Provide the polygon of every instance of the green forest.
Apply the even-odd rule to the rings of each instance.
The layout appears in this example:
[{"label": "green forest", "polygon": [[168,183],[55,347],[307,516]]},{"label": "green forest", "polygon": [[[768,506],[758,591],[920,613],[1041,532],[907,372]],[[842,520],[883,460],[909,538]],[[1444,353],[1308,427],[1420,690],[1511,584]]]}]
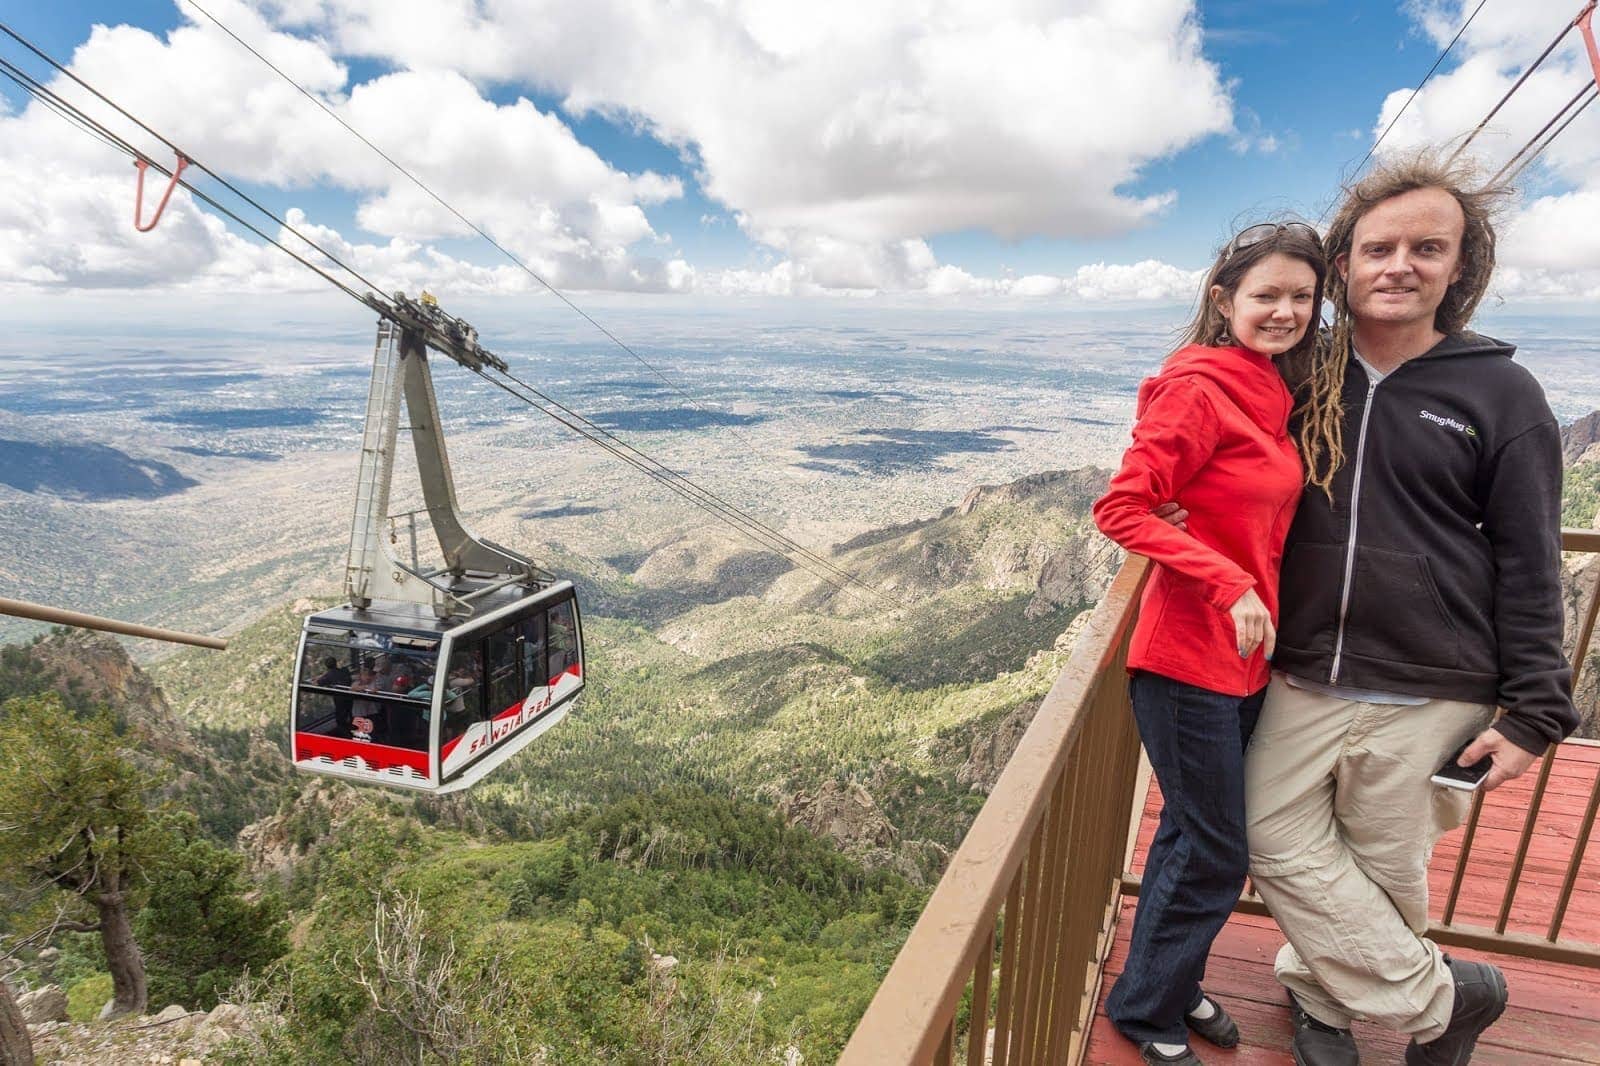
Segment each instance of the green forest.
[{"label": "green forest", "polygon": [[[619,564],[580,571],[589,686],[570,718],[469,793],[436,799],[296,775],[286,764],[287,704],[301,612],[277,607],[232,636],[227,652],[182,651],[140,672],[109,639],[61,632],[0,654],[0,794],[31,797],[32,807],[0,814],[39,823],[30,851],[15,840],[0,854],[1,942],[26,986],[59,983],[78,1022],[126,1009],[152,1014],[173,1003],[198,1012],[224,1001],[251,1005],[256,1023],[224,1047],[234,1062],[818,1063],[836,1058],[983,797],[981,780],[999,769],[972,762],[1001,721],[1031,714],[1065,660],[1064,630],[1099,590],[1046,594],[1038,575],[1054,552],[1087,553],[1095,539],[1082,517],[1099,474],[1074,475],[855,542],[843,564],[899,594],[889,608],[778,579],[755,594],[728,595],[712,586],[640,581]],[[868,823],[830,839],[786,812],[837,789],[856,789],[876,807]],[[120,871],[116,887],[84,886],[60,875],[81,856],[58,847],[65,840],[122,841],[89,865]],[[106,929],[104,897],[118,898],[143,966],[141,1003]],[[45,766],[62,783],[56,792],[15,788]],[[1103,551],[1092,560],[1103,582],[1118,560]],[[45,824],[42,811],[78,811],[66,824]]]},{"label": "green forest", "polygon": [[[216,1053],[236,1063],[827,1063],[838,1055],[1000,768],[994,742],[1024,724],[1062,668],[1078,618],[1118,565],[1082,518],[1102,473],[1071,472],[983,492],[938,517],[851,541],[840,562],[897,597],[893,606],[867,605],[772,573],[738,595],[644,574],[637,560],[572,567],[584,601],[588,687],[570,718],[468,793],[436,798],[303,776],[288,767],[286,718],[296,640],[307,604],[275,607],[231,636],[227,652],[186,650],[141,669],[109,638],[62,630],[0,651],[0,824],[23,827],[0,838],[0,951],[18,987],[60,986],[72,1020],[240,1003],[249,1018]],[[1600,504],[1600,463],[1569,470],[1564,508],[1567,523],[1588,526]],[[828,797],[866,797],[860,822],[804,818]]]}]

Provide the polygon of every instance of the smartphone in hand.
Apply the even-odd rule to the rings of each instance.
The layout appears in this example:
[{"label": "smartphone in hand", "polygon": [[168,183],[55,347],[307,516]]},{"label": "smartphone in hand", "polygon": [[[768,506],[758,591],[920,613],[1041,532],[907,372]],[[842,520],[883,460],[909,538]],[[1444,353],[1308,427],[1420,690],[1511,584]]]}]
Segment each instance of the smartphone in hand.
[{"label": "smartphone in hand", "polygon": [[1492,756],[1487,756],[1466,767],[1458,765],[1458,759],[1472,742],[1471,738],[1449,756],[1443,765],[1432,775],[1431,780],[1433,784],[1469,792],[1474,791],[1479,787],[1493,765]]}]

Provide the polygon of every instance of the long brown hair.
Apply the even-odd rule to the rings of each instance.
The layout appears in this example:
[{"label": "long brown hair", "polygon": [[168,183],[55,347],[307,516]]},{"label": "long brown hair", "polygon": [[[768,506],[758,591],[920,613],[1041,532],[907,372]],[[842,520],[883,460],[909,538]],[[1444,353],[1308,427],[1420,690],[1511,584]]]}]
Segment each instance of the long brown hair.
[{"label": "long brown hair", "polygon": [[[1513,190],[1504,185],[1478,186],[1479,171],[1470,161],[1444,157],[1439,149],[1421,149],[1381,163],[1360,180],[1346,187],[1344,198],[1322,241],[1330,264],[1351,252],[1353,233],[1359,220],[1377,204],[1414,190],[1433,188],[1449,193],[1462,208],[1466,224],[1460,251],[1460,277],[1448,287],[1435,316],[1435,330],[1445,334],[1459,333],[1466,327],[1488,287],[1495,263],[1496,241],[1493,219]],[[1331,481],[1344,462],[1342,386],[1353,345],[1354,328],[1345,281],[1336,268],[1328,275],[1327,296],[1334,309],[1333,326],[1313,353],[1286,358],[1279,364],[1299,403],[1296,412],[1300,424],[1298,442],[1306,468],[1307,483],[1321,487],[1331,500]]]},{"label": "long brown hair", "polygon": [[[1312,269],[1316,279],[1313,307],[1320,310],[1325,286],[1329,283],[1328,263],[1321,245],[1313,236],[1298,228],[1280,228],[1275,235],[1236,250],[1232,239],[1220,250],[1200,290],[1199,303],[1194,319],[1184,328],[1182,345],[1220,346],[1235,343],[1229,335],[1229,321],[1222,314],[1211,294],[1214,287],[1220,287],[1224,295],[1231,301],[1244,277],[1253,266],[1274,254],[1282,254],[1305,263]],[[1305,336],[1291,349],[1278,358],[1287,359],[1302,353],[1308,357],[1316,342],[1314,327],[1307,329]]]}]

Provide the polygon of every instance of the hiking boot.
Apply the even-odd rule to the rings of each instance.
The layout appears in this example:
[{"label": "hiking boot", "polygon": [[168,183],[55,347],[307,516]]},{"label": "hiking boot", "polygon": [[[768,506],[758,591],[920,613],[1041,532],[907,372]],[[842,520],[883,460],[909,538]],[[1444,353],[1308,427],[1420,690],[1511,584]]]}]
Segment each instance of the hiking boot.
[{"label": "hiking boot", "polygon": [[1290,1016],[1294,1031],[1292,1049],[1295,1066],[1359,1066],[1360,1058],[1350,1029],[1335,1027],[1322,1022],[1306,1012],[1291,990],[1289,994]]},{"label": "hiking boot", "polygon": [[1165,1055],[1150,1042],[1146,1042],[1139,1045],[1142,1061],[1150,1066],[1203,1066],[1202,1060],[1186,1047],[1179,1054],[1172,1056]]},{"label": "hiking boot", "polygon": [[1240,1035],[1236,1024],[1218,1002],[1202,992],[1202,1001],[1210,1003],[1214,1009],[1214,1014],[1204,1020],[1185,1014],[1185,1022],[1188,1028],[1212,1044],[1222,1048],[1233,1048],[1239,1043]]},{"label": "hiking boot", "polygon": [[1478,1036],[1500,1017],[1508,1003],[1508,990],[1504,976],[1499,969],[1487,963],[1464,961],[1446,957],[1445,961],[1453,976],[1455,997],[1449,1023],[1441,1035],[1426,1043],[1410,1042],[1405,1053],[1406,1066],[1466,1066],[1470,1061]]}]

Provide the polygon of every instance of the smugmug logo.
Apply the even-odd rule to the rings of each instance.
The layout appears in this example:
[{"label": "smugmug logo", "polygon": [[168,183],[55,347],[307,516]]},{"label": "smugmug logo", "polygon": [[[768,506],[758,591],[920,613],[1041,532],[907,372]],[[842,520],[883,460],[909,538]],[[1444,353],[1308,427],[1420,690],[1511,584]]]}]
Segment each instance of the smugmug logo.
[{"label": "smugmug logo", "polygon": [[1419,417],[1443,427],[1453,429],[1471,437],[1477,437],[1477,428],[1465,424],[1452,418],[1438,415],[1424,409],[1419,412]]}]

